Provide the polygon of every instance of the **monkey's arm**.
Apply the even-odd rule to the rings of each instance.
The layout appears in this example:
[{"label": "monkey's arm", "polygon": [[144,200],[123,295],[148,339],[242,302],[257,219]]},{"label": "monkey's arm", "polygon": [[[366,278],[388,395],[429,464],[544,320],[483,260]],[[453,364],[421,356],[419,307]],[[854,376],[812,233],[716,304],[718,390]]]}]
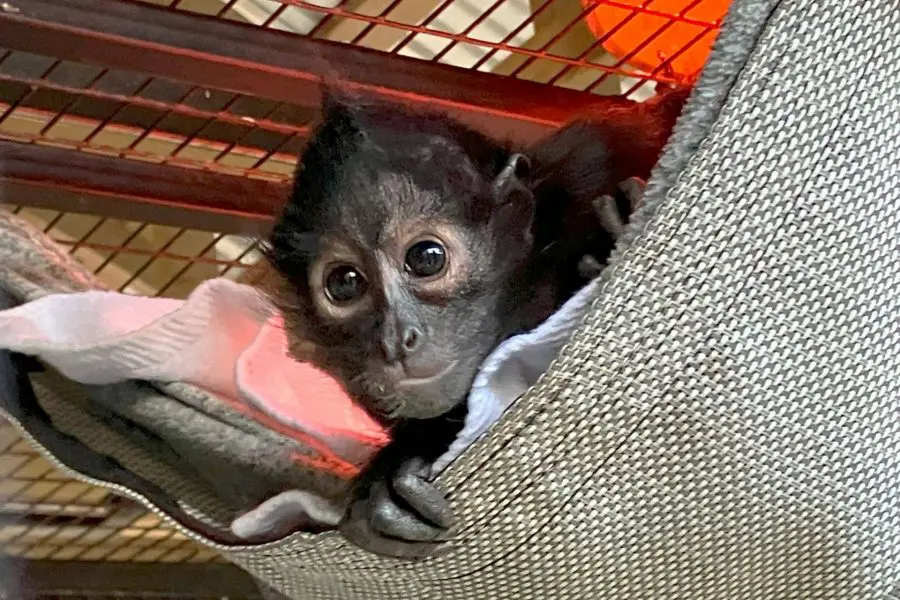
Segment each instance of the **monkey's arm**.
[{"label": "monkey's arm", "polygon": [[432,555],[438,550],[452,525],[453,513],[445,496],[434,484],[426,479],[430,466],[450,445],[463,424],[465,405],[437,419],[408,421],[395,429],[393,441],[376,459],[357,484],[353,501],[340,526],[341,534],[351,542],[368,551],[396,558],[416,559]]}]

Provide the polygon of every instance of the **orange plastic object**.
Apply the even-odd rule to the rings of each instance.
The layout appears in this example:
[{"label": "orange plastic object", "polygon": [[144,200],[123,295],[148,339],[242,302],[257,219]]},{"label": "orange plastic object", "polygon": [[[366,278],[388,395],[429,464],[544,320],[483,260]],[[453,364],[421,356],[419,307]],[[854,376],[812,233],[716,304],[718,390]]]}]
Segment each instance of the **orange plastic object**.
[{"label": "orange plastic object", "polygon": [[585,9],[596,6],[586,17],[586,23],[606,51],[625,63],[646,72],[671,77],[679,81],[694,79],[705,63],[719,29],[717,25],[728,10],[731,0],[581,0]]}]

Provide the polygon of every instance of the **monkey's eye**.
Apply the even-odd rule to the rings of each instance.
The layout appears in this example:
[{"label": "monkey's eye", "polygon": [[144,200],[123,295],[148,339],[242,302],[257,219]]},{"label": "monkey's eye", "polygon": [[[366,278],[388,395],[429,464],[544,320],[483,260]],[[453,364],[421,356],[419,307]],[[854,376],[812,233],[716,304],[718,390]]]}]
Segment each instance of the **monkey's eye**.
[{"label": "monkey's eye", "polygon": [[439,274],[446,267],[446,249],[438,242],[430,240],[425,240],[413,244],[407,251],[405,259],[405,269],[416,277],[430,277]]},{"label": "monkey's eye", "polygon": [[362,274],[354,267],[347,265],[339,265],[332,269],[327,275],[325,279],[325,290],[328,297],[334,304],[344,304],[352,301],[362,296],[368,290],[368,283]]}]

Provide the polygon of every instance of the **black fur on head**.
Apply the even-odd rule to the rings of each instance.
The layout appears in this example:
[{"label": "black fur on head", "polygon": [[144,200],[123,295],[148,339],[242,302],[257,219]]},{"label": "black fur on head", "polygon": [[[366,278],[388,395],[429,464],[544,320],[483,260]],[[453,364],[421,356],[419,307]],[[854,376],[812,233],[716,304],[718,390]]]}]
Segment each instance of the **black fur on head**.
[{"label": "black fur on head", "polygon": [[326,90],[322,122],[314,132],[300,160],[290,200],[270,236],[268,258],[285,283],[280,299],[295,356],[329,371],[374,414],[394,418],[427,418],[443,414],[463,401],[482,360],[503,339],[524,326],[536,325],[512,306],[539,310],[541,299],[517,300],[534,289],[529,272],[535,199],[519,179],[529,164],[503,146],[445,116],[415,112],[396,105],[343,97],[334,90]]}]

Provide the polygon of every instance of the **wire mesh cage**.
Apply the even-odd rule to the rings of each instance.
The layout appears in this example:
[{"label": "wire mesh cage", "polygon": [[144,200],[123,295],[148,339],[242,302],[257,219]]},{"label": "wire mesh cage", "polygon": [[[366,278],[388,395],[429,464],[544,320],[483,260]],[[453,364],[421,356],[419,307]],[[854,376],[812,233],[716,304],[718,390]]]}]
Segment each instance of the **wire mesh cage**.
[{"label": "wire mesh cage", "polygon": [[[98,2],[53,0],[12,0],[0,4],[0,153],[8,158],[3,177],[8,206],[57,241],[112,289],[134,294],[184,298],[203,280],[213,277],[240,278],[260,257],[256,239],[283,198],[298,155],[317,113],[318,79],[334,67],[337,76],[387,97],[452,110],[476,123],[505,130],[544,131],[579,113],[597,95],[650,96],[656,84],[690,86],[708,52],[729,2],[705,0],[161,0]],[[138,507],[101,489],[67,479],[30,448],[9,425],[0,424],[0,552],[18,559],[107,563],[218,563],[215,553],[195,546]]]}]

